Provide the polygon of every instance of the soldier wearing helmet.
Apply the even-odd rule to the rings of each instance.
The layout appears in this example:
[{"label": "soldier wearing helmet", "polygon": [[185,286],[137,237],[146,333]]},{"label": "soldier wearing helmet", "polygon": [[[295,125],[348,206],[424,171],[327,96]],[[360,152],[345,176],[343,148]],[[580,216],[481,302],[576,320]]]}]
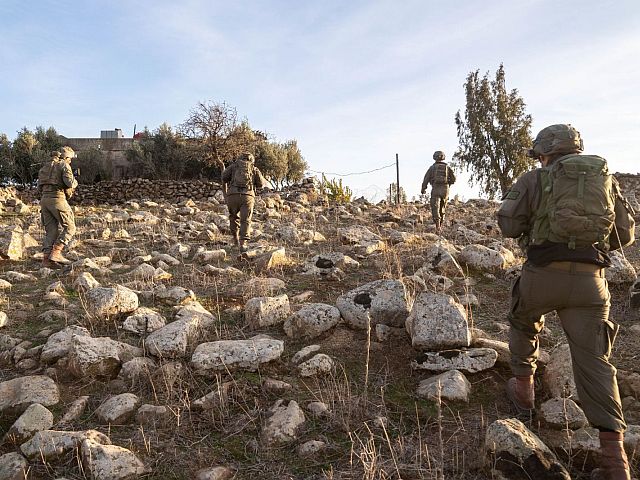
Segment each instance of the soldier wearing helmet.
[{"label": "soldier wearing helmet", "polygon": [[254,163],[254,155],[248,152],[242,154],[223,171],[222,176],[223,189],[229,213],[230,229],[234,242],[241,253],[245,252],[247,248],[247,243],[250,237],[252,217],[254,207],[256,190],[266,187],[266,180]]},{"label": "soldier wearing helmet", "polygon": [[[544,326],[544,315],[555,310],[558,314],[569,344],[577,393],[588,420],[599,430],[604,478],[611,480],[630,480],[629,466],[623,446],[623,433],[626,428],[616,378],[616,370],[609,360],[618,326],[609,319],[610,297],[604,269],[612,264],[607,251],[633,242],[633,233],[621,231],[633,228],[633,222],[624,226],[622,219],[628,215],[617,207],[625,202],[613,176],[608,174],[605,159],[592,155],[582,155],[583,143],[579,132],[569,124],[556,124],[545,128],[537,135],[528,154],[540,161],[541,167],[522,175],[505,195],[497,214],[498,222],[504,236],[520,239],[528,259],[512,289],[511,309],[509,314],[510,332],[511,369],[514,375],[507,383],[507,395],[518,410],[531,412],[535,409],[534,377],[539,350],[538,337]],[[566,236],[562,230],[577,219],[585,232],[573,232]],[[594,205],[601,210],[585,220],[584,211]],[[610,235],[590,236],[601,227]],[[577,201],[583,206],[569,215]],[[620,241],[623,233],[629,235],[629,240]]]},{"label": "soldier wearing helmet", "polygon": [[43,243],[43,266],[50,268],[59,268],[63,264],[70,263],[62,254],[64,248],[68,245],[76,231],[74,216],[73,212],[67,201],[73,194],[77,184],[70,166],[70,162],[76,155],[71,147],[65,146],[59,151],[52,152],[51,160],[43,165],[38,174],[38,189],[41,195],[40,205],[41,209],[41,218],[45,231],[45,235]]},{"label": "soldier wearing helmet", "polygon": [[424,194],[429,184],[432,185],[430,204],[432,214],[432,218],[436,228],[437,234],[441,233],[444,222],[445,211],[449,193],[449,186],[457,181],[456,180],[453,170],[444,162],[445,158],[444,152],[438,150],[432,155],[435,162],[428,170],[424,177],[420,193]]}]

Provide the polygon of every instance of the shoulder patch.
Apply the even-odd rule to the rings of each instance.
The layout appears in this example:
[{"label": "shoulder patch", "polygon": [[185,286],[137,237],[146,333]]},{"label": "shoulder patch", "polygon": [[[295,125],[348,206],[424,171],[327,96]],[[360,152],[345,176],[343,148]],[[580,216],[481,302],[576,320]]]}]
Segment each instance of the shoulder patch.
[{"label": "shoulder patch", "polygon": [[516,200],[519,198],[520,194],[520,192],[519,191],[511,190],[505,195],[504,199],[507,200]]}]

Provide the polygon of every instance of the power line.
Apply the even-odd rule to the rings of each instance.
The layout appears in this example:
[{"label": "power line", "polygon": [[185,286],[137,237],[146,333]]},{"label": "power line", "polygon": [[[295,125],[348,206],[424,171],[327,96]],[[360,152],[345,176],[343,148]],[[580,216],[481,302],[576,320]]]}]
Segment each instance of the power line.
[{"label": "power line", "polygon": [[310,169],[307,169],[309,172],[326,175],[330,175],[344,177],[372,173],[378,171],[395,166],[396,164],[394,161],[394,163],[371,170],[360,172],[356,172],[344,174],[318,171]]}]

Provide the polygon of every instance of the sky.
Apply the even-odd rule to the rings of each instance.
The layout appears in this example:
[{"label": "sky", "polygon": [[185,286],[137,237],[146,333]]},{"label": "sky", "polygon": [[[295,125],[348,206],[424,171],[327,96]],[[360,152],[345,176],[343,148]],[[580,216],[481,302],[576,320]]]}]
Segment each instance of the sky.
[{"label": "sky", "polygon": [[[119,128],[130,138],[134,127],[154,129],[163,123],[178,126],[200,101],[227,102],[255,129],[267,132],[279,141],[296,139],[312,171],[348,174],[372,170],[394,163],[397,152],[400,162],[400,183],[410,197],[419,194],[421,182],[435,150],[443,150],[449,160],[458,146],[454,115],[465,107],[464,84],[467,75],[475,69],[492,77],[501,63],[505,65],[507,89],[517,88],[533,118],[532,134],[553,123],[571,123],[582,133],[586,152],[606,157],[613,172],[637,173],[640,132],[640,3],[636,0],[487,0],[323,1],[109,0],[0,0],[0,131],[12,138],[21,127],[53,126],[66,137],[98,137],[100,130]],[[395,177],[395,167],[343,178],[355,193],[378,201]],[[478,197],[478,189],[469,185],[467,176],[461,174],[451,193],[466,199]]]}]

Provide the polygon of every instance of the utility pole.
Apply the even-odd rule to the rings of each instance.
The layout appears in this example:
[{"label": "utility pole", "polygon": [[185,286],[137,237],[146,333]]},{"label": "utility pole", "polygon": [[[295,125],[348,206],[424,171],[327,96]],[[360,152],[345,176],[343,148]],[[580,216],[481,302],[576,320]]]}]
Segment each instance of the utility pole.
[{"label": "utility pole", "polygon": [[399,168],[399,160],[397,152],[396,154],[396,172],[397,176],[396,181],[396,202],[398,206],[400,203],[400,197]]}]

